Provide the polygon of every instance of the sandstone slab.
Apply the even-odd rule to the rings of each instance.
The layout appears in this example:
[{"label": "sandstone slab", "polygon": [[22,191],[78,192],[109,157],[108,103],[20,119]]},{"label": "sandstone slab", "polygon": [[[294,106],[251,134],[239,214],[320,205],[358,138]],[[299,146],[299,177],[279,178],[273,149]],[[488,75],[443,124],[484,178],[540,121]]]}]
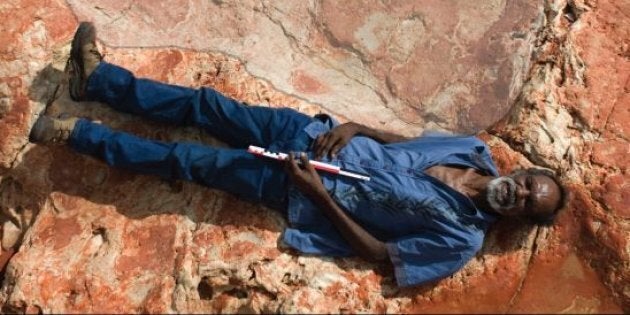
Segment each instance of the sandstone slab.
[{"label": "sandstone slab", "polygon": [[426,125],[462,132],[474,132],[485,128],[502,117],[517,96],[527,71],[534,32],[539,25],[541,6],[538,1],[492,1],[479,5],[464,1],[395,2],[281,1],[218,1],[185,0],[139,3],[132,1],[109,1],[96,4],[82,1],[69,1],[78,19],[94,21],[101,31],[101,38],[107,45],[119,47],[152,47],[173,46],[201,51],[223,52],[241,60],[249,73],[267,80],[279,91],[295,95],[321,107],[325,111],[387,129],[416,133]]}]

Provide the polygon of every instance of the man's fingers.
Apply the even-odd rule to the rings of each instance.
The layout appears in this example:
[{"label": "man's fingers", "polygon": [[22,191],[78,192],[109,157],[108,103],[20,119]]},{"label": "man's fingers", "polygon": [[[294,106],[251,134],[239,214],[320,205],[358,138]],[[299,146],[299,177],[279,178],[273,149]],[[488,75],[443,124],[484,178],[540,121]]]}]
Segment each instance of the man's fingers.
[{"label": "man's fingers", "polygon": [[291,151],[288,155],[288,158],[286,162],[286,166],[290,173],[295,174],[299,171],[299,166],[297,165],[297,161],[295,160],[294,155]]},{"label": "man's fingers", "polygon": [[314,145],[314,149],[315,151],[318,150],[323,140],[325,134],[320,134],[315,140]]},{"label": "man's fingers", "polygon": [[345,142],[343,139],[344,138],[341,138],[337,140],[333,146],[330,151],[330,156],[331,158],[335,158],[340,149],[344,147],[346,143]]},{"label": "man's fingers", "polygon": [[317,154],[316,153],[316,158],[319,159],[328,155],[330,151],[331,148],[336,141],[337,137],[332,133],[331,132],[327,133],[324,140],[321,144]]},{"label": "man's fingers", "polygon": [[329,132],[319,136],[316,141],[316,145],[315,154],[316,159],[320,159],[327,153],[326,148],[325,150],[327,144],[330,137],[330,133]]},{"label": "man's fingers", "polygon": [[304,166],[305,165],[306,167],[310,166],[310,164],[307,156],[305,152],[301,152],[300,155],[300,159]]},{"label": "man's fingers", "polygon": [[335,142],[334,139],[329,139],[325,145],[325,150],[324,148],[323,156],[330,155],[331,151],[332,148]]},{"label": "man's fingers", "polygon": [[303,166],[310,172],[314,172],[315,170],[313,166],[310,163],[306,153],[302,152],[300,156],[300,159]]}]

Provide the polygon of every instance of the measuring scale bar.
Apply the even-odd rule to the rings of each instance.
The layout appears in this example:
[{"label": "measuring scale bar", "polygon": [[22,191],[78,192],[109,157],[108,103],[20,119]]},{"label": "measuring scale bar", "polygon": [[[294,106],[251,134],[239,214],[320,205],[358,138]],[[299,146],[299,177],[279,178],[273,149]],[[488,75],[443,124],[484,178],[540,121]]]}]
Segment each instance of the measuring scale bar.
[{"label": "measuring scale bar", "polygon": [[[322,162],[310,160],[309,163],[316,169],[324,171],[331,173],[368,181],[370,180],[370,177],[366,175],[348,171],[342,169],[338,166]],[[287,159],[288,155],[284,153],[276,153],[272,152],[260,147],[250,145],[247,151],[253,154],[270,158],[283,161]]]}]

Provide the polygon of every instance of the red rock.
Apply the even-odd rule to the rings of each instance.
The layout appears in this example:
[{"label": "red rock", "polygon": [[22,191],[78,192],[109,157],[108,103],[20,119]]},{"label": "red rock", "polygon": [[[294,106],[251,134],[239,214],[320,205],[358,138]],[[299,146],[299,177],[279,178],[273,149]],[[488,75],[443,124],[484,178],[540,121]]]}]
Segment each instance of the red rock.
[{"label": "red rock", "polygon": [[175,50],[171,50],[169,51],[164,51],[157,54],[151,61],[151,63],[138,68],[136,72],[138,76],[146,77],[150,76],[154,79],[160,81],[168,81],[169,77],[169,71],[176,67],[183,59],[182,52]]},{"label": "red rock", "polygon": [[601,284],[600,280],[596,274],[578,258],[574,252],[558,257],[556,253],[551,257],[536,257],[529,267],[527,277],[524,281],[524,285],[509,312],[518,313],[529,312],[538,313],[542,312],[591,313],[622,313],[622,310],[608,294],[607,288]]},{"label": "red rock", "polygon": [[630,197],[629,180],[628,175],[620,174],[616,174],[605,178],[603,183],[598,189],[594,189],[594,195],[597,200],[603,203],[605,209],[612,211],[614,215],[627,219],[630,215],[630,208],[626,205],[630,204]]},{"label": "red rock", "polygon": [[584,214],[584,193],[577,191],[573,192],[578,195],[564,212],[559,216],[557,225],[550,231],[541,231],[548,233],[547,237],[538,239],[538,249],[532,258],[528,266],[528,271],[519,293],[515,298],[508,312],[512,313],[533,312],[602,313],[621,313],[622,310],[610,295],[606,286],[602,284],[599,276],[583,257],[589,256],[588,251],[584,250],[579,250],[569,244],[584,234],[579,225],[579,216]]},{"label": "red rock", "polygon": [[614,134],[618,137],[622,138],[626,135],[630,134],[630,124],[626,123],[630,120],[630,106],[626,104],[630,104],[630,81],[627,82],[623,90],[624,91],[620,91],[620,95],[616,100],[613,108],[610,114],[607,118],[606,126],[608,131]]},{"label": "red rock", "polygon": [[116,268],[120,276],[127,277],[131,277],[149,271],[157,274],[168,272],[173,270],[174,249],[175,227],[167,221],[167,224],[154,224],[146,226],[130,226],[124,230],[124,237],[122,241],[126,246],[122,249],[121,256],[117,259]]},{"label": "red rock", "polygon": [[75,217],[70,217],[65,219],[59,218],[54,218],[53,222],[52,222],[43,229],[38,234],[39,241],[47,244],[52,245],[52,249],[57,250],[66,246],[71,242],[74,236],[80,232],[80,226],[77,222]]},{"label": "red rock", "polygon": [[[211,312],[323,313],[476,312],[619,312],[628,311],[627,226],[627,117],[629,61],[625,57],[628,36],[627,5],[607,0],[596,3],[577,1],[458,3],[443,2],[358,3],[275,1],[159,1],[146,4],[117,0],[97,5],[82,0],[41,2],[23,0],[0,7],[3,24],[0,73],[0,206],[3,212],[22,208],[24,240],[7,266],[0,296],[3,311],[52,313]],[[501,221],[490,230],[482,251],[454,276],[414,288],[396,288],[391,266],[370,264],[356,258],[332,259],[305,256],[277,245],[286,223],[281,214],[190,183],[173,183],[112,168],[62,147],[25,146],[30,124],[51,96],[61,74],[68,45],[77,23],[76,18],[95,21],[107,60],[152,79],[193,87],[210,86],[241,101],[275,107],[287,106],[311,114],[324,112],[409,135],[437,126],[469,133],[487,127],[513,107],[511,113],[480,138],[487,142],[503,175],[515,168],[539,164],[556,169],[575,195],[554,228],[536,229],[524,223]],[[100,120],[112,128],[163,141],[184,140],[216,145],[222,144],[197,130],[147,122],[93,103],[71,103],[63,85],[57,100],[46,109],[49,116],[65,112]],[[533,20],[544,7],[547,20]],[[11,251],[2,251],[0,261],[8,259]]]},{"label": "red rock", "polygon": [[[583,23],[593,30],[592,32],[578,32],[575,37],[583,59],[588,69],[585,73],[585,82],[588,86],[586,93],[587,98],[583,97],[573,104],[582,114],[588,124],[598,130],[602,131],[609,120],[614,109],[619,106],[618,113],[627,112],[628,108],[622,101],[624,97],[627,98],[628,84],[628,75],[630,71],[630,64],[623,55],[625,39],[630,35],[630,26],[620,21],[625,13],[614,5],[606,3],[598,6],[596,12],[585,16]],[[604,76],[607,80],[601,80]]]},{"label": "red rock", "polygon": [[293,85],[298,92],[308,94],[320,93],[324,93],[328,90],[325,85],[320,82],[316,79],[310,76],[303,71],[297,70],[292,73],[292,77]]},{"label": "red rock", "polygon": [[596,143],[592,145],[593,155],[593,163],[609,167],[619,167],[622,171],[626,171],[630,165],[630,144],[627,140],[617,139],[607,139],[606,143]]}]

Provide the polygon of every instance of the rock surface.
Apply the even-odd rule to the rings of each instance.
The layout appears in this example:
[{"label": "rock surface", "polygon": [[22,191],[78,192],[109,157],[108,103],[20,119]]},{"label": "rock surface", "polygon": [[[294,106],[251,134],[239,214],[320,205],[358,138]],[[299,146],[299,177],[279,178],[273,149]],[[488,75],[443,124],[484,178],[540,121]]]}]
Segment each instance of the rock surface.
[{"label": "rock surface", "polygon": [[[612,0],[485,1],[482,5],[468,1],[379,2],[291,1],[101,1],[43,1],[20,0],[1,4],[0,91],[0,194],[3,280],[0,295],[3,312],[284,312],[288,313],[369,312],[544,312],[593,313],[630,311],[628,154],[630,39],[630,5]],[[95,21],[106,60],[127,67],[140,76],[186,86],[210,86],[238,100],[275,107],[288,106],[310,114],[322,112],[411,136],[426,128],[468,133],[488,129],[479,136],[490,145],[501,171],[537,164],[556,170],[569,185],[573,198],[553,228],[536,228],[521,222],[500,222],[493,227],[479,255],[454,276],[415,288],[397,289],[390,266],[365,263],[361,260],[302,256],[277,242],[286,222],[281,214],[190,183],[168,182],[107,167],[104,163],[72,153],[68,148],[28,144],[28,130],[38,115],[66,113],[97,119],[114,128],[154,139],[223,145],[196,129],[165,126],[113,111],[101,104],[69,102],[63,71],[71,38],[79,20]]]}]

